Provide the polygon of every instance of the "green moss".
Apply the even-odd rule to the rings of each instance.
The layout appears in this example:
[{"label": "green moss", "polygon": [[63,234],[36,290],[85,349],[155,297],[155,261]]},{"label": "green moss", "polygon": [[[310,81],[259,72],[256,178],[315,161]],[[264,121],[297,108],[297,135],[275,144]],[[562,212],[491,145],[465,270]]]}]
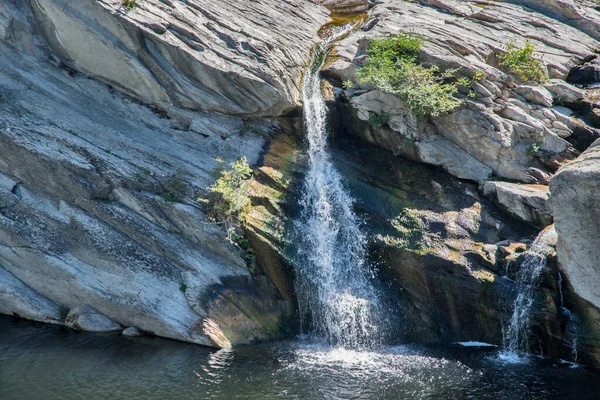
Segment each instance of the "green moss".
[{"label": "green moss", "polygon": [[404,208],[399,216],[390,221],[391,225],[396,230],[396,237],[388,236],[381,238],[385,243],[393,247],[415,251],[420,254],[427,253],[428,249],[423,233],[423,225],[416,211],[408,208]]},{"label": "green moss", "polygon": [[479,70],[476,70],[474,74],[472,80],[478,82],[485,78],[485,75],[483,71]]},{"label": "green moss", "polygon": [[436,116],[454,109],[460,104],[460,100],[454,98],[458,83],[447,82],[456,71],[452,70],[441,72],[437,66],[425,67],[418,64],[416,58],[425,39],[417,35],[406,33],[401,33],[396,35],[376,38],[372,39],[367,53],[367,61],[357,72],[356,76],[360,84],[384,91],[395,95],[408,105],[415,114],[420,117]]}]

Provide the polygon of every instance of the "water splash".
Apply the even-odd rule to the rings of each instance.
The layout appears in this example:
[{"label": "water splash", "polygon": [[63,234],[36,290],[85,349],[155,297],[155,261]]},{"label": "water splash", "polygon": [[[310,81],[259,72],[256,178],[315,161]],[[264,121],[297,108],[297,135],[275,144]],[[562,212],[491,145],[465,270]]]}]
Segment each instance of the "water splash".
[{"label": "water splash", "polygon": [[341,176],[333,164],[327,148],[327,116],[326,105],[321,92],[319,72],[323,65],[333,42],[349,32],[353,28],[349,25],[336,29],[314,49],[311,63],[305,74],[302,88],[304,121],[308,146],[309,163],[300,204],[302,211],[300,219],[296,223],[296,236],[293,243],[298,249],[295,259],[298,273],[297,288],[300,310],[305,321],[312,317],[312,335],[326,339],[330,344],[350,348],[360,348],[373,347],[379,340],[378,318],[380,301],[371,281],[373,277],[365,260],[366,241],[360,229],[360,221],[353,211],[353,200],[344,188]]}]

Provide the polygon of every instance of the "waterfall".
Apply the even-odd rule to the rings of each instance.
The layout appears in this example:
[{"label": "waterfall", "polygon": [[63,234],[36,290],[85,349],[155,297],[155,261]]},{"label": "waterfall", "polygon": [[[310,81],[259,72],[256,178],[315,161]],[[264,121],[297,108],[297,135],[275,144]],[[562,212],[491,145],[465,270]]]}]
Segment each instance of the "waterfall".
[{"label": "waterfall", "polygon": [[297,274],[297,293],[303,320],[311,319],[312,335],[325,339],[332,345],[350,348],[369,348],[377,344],[379,335],[377,319],[379,314],[380,302],[371,281],[373,277],[365,260],[366,241],[361,231],[360,220],[353,211],[353,200],[343,186],[342,178],[332,162],[327,145],[327,115],[326,106],[321,90],[320,71],[333,42],[349,32],[353,28],[347,25],[336,29],[314,49],[311,62],[305,73],[302,89],[304,123],[308,145],[308,169],[304,182],[303,193],[299,203],[302,211],[300,217],[295,223],[294,245],[297,249],[295,259]]},{"label": "waterfall", "polygon": [[569,344],[571,348],[572,361],[576,363],[578,358],[577,343],[577,326],[579,322],[578,318],[566,307],[564,303],[563,288],[563,281],[562,274],[558,270],[558,285],[560,296],[561,305],[560,308],[561,312],[568,318],[565,335],[566,336],[565,340],[570,340]]},{"label": "waterfall", "polygon": [[509,321],[508,328],[505,335],[503,349],[504,355],[514,355],[518,353],[529,353],[529,338],[531,311],[534,299],[534,293],[537,281],[542,270],[547,264],[547,247],[540,236],[533,243],[530,249],[526,251],[517,276],[517,296],[514,302],[512,315]]}]

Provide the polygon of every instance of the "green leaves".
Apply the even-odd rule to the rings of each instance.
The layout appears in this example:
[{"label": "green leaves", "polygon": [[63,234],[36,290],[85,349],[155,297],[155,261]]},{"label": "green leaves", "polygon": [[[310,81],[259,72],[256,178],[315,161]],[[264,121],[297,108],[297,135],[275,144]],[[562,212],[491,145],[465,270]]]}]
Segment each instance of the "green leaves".
[{"label": "green leaves", "polygon": [[227,221],[236,219],[240,222],[245,222],[247,212],[249,211],[251,204],[248,194],[250,183],[250,179],[252,175],[252,170],[248,164],[246,157],[241,157],[231,164],[231,168],[227,170],[222,160],[217,160],[221,163],[217,171],[219,176],[215,183],[211,186],[210,191],[216,195],[212,202],[212,206],[215,217],[219,216]]},{"label": "green leaves", "polygon": [[126,11],[130,11],[131,10],[137,6],[137,0],[121,0],[121,6],[125,7]]},{"label": "green leaves", "polygon": [[378,114],[374,112],[369,112],[369,124],[375,129],[376,129],[386,124],[389,118],[389,114],[383,110]]},{"label": "green leaves", "polygon": [[506,53],[498,55],[500,61],[500,65],[507,68],[510,72],[515,74],[520,79],[524,81],[534,81],[542,84],[548,80],[548,76],[545,65],[534,53],[536,49],[534,45],[528,38],[523,47],[517,47],[513,42],[509,42],[504,49]]},{"label": "green leaves", "polygon": [[445,83],[445,80],[451,77],[455,71],[451,70],[440,73],[438,66],[426,67],[419,65],[415,60],[424,40],[419,36],[406,33],[396,35],[372,39],[367,54],[367,60],[357,73],[358,82],[362,85],[366,85],[395,95],[408,105],[411,110],[419,117],[437,116],[441,114],[452,110],[460,104],[460,100],[453,97],[457,90],[457,83]]}]

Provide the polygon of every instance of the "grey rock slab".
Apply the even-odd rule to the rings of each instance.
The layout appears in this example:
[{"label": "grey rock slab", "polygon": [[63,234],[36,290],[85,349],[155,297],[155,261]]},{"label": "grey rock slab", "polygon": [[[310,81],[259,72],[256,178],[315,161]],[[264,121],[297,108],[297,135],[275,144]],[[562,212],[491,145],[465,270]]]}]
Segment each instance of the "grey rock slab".
[{"label": "grey rock slab", "polygon": [[547,186],[520,184],[506,182],[492,181],[488,181],[481,184],[484,195],[489,197],[502,207],[508,214],[520,220],[531,224],[539,228],[542,228],[552,223],[552,216],[548,204],[549,191]]},{"label": "grey rock slab", "polygon": [[311,48],[318,39],[317,30],[326,22],[327,10],[314,2],[298,0],[223,1],[195,0],[166,2],[158,0],[138,1],[137,6],[127,12],[118,0],[83,0],[65,3],[61,0],[30,0],[37,22],[53,50],[69,66],[105,82],[146,103],[173,104],[183,108],[252,116],[279,116],[298,106],[298,84]]},{"label": "grey rock slab", "polygon": [[[426,65],[436,64],[440,69],[457,68],[460,74],[472,78],[478,74],[484,77],[471,85],[477,97],[463,99],[463,105],[451,112],[431,119],[435,129],[426,133],[419,130],[426,124],[411,121],[405,105],[396,105],[398,101],[382,100],[384,96],[358,92],[353,98],[350,90],[350,104],[357,110],[359,119],[367,120],[368,111],[389,113],[388,126],[402,136],[415,141],[412,147],[420,149],[421,161],[443,166],[457,176],[474,178],[480,182],[488,177],[483,173],[473,174],[481,164],[498,176],[526,183],[545,182],[539,177],[552,175],[553,169],[536,155],[529,155],[527,150],[539,145],[547,158],[570,159],[571,146],[564,138],[571,137],[574,126],[567,116],[559,116],[551,109],[554,103],[569,104],[580,95],[579,90],[563,82],[572,68],[593,55],[598,42],[569,18],[569,7],[563,10],[566,14],[559,18],[552,7],[526,10],[520,5],[495,2],[478,3],[473,1],[437,0],[422,0],[418,2],[397,2],[383,0],[375,4],[366,23],[369,29],[358,31],[340,41],[336,48],[337,59],[326,68],[329,74],[341,80],[355,79],[355,72],[365,62],[369,39],[374,37],[401,32],[413,32],[426,38],[417,60]],[[499,56],[510,42],[520,46],[526,38],[530,39],[552,78],[545,86],[530,82],[521,82],[499,66]],[[400,154],[398,140],[383,137],[390,134],[383,131],[378,133],[372,133],[379,145]],[[461,152],[478,163],[466,162],[465,169],[457,162],[451,160]],[[439,146],[440,142],[431,136],[441,136],[453,145]],[[591,8],[578,7],[596,13]],[[562,124],[551,124],[558,119]],[[468,159],[461,155],[457,160]]]},{"label": "grey rock slab", "polygon": [[546,88],[539,86],[534,86],[522,85],[515,88],[515,92],[524,97],[527,101],[547,107],[551,107],[553,104],[553,97],[551,92]]},{"label": "grey rock slab", "polygon": [[122,329],[120,325],[116,323],[109,318],[89,306],[86,305],[77,307],[70,310],[65,318],[65,325],[74,329],[95,332],[105,332],[118,331]]},{"label": "grey rock slab", "polygon": [[369,6],[369,0],[318,0],[322,5],[333,13],[338,14],[353,14],[362,13],[368,10]]},{"label": "grey rock slab", "polygon": [[142,336],[142,332],[136,328],[134,327],[128,327],[122,331],[122,335],[124,336],[131,337],[137,337]]},{"label": "grey rock slab", "polygon": [[[14,315],[31,320],[48,323],[61,324],[61,307],[37,293],[12,274],[0,267],[0,309],[0,314]],[[0,266],[3,264],[0,259]]]},{"label": "grey rock slab", "polygon": [[598,289],[600,285],[600,247],[597,242],[600,235],[600,209],[598,193],[600,193],[600,142],[597,141],[577,159],[560,169],[550,182],[550,205],[555,221],[555,228],[558,236],[557,251],[560,268],[567,276],[576,293],[596,306],[600,308],[600,293]]},{"label": "grey rock slab", "polygon": [[[121,326],[133,326],[158,336],[211,346],[215,345],[203,331],[204,318],[209,312],[213,318],[227,324],[238,343],[276,334],[255,323],[256,331],[250,332],[216,310],[207,309],[210,295],[229,288],[228,282],[242,279],[251,290],[254,282],[238,250],[226,240],[224,228],[211,222],[196,201],[214,183],[218,157],[229,163],[242,155],[252,164],[256,163],[271,131],[278,129],[278,122],[266,119],[254,124],[258,128],[250,132],[241,117],[209,112],[178,109],[183,118],[191,118],[189,130],[174,129],[164,110],[146,106],[94,79],[53,65],[36,54],[26,54],[13,45],[9,46],[0,39],[0,91],[5,99],[0,105],[0,266],[4,272],[0,284],[0,302],[9,296],[0,308],[0,312],[37,320],[60,321],[60,307],[73,308],[86,304]],[[268,304],[270,318],[279,318],[270,294],[253,300],[256,305],[254,318],[261,319],[261,306]],[[176,201],[164,200],[174,178],[182,184]],[[219,306],[226,310],[228,300],[224,299]]]},{"label": "grey rock slab", "polygon": [[585,93],[583,90],[576,87],[562,80],[556,79],[552,79],[547,83],[543,86],[549,91],[550,91],[558,104],[571,104],[576,103],[583,100]]}]

